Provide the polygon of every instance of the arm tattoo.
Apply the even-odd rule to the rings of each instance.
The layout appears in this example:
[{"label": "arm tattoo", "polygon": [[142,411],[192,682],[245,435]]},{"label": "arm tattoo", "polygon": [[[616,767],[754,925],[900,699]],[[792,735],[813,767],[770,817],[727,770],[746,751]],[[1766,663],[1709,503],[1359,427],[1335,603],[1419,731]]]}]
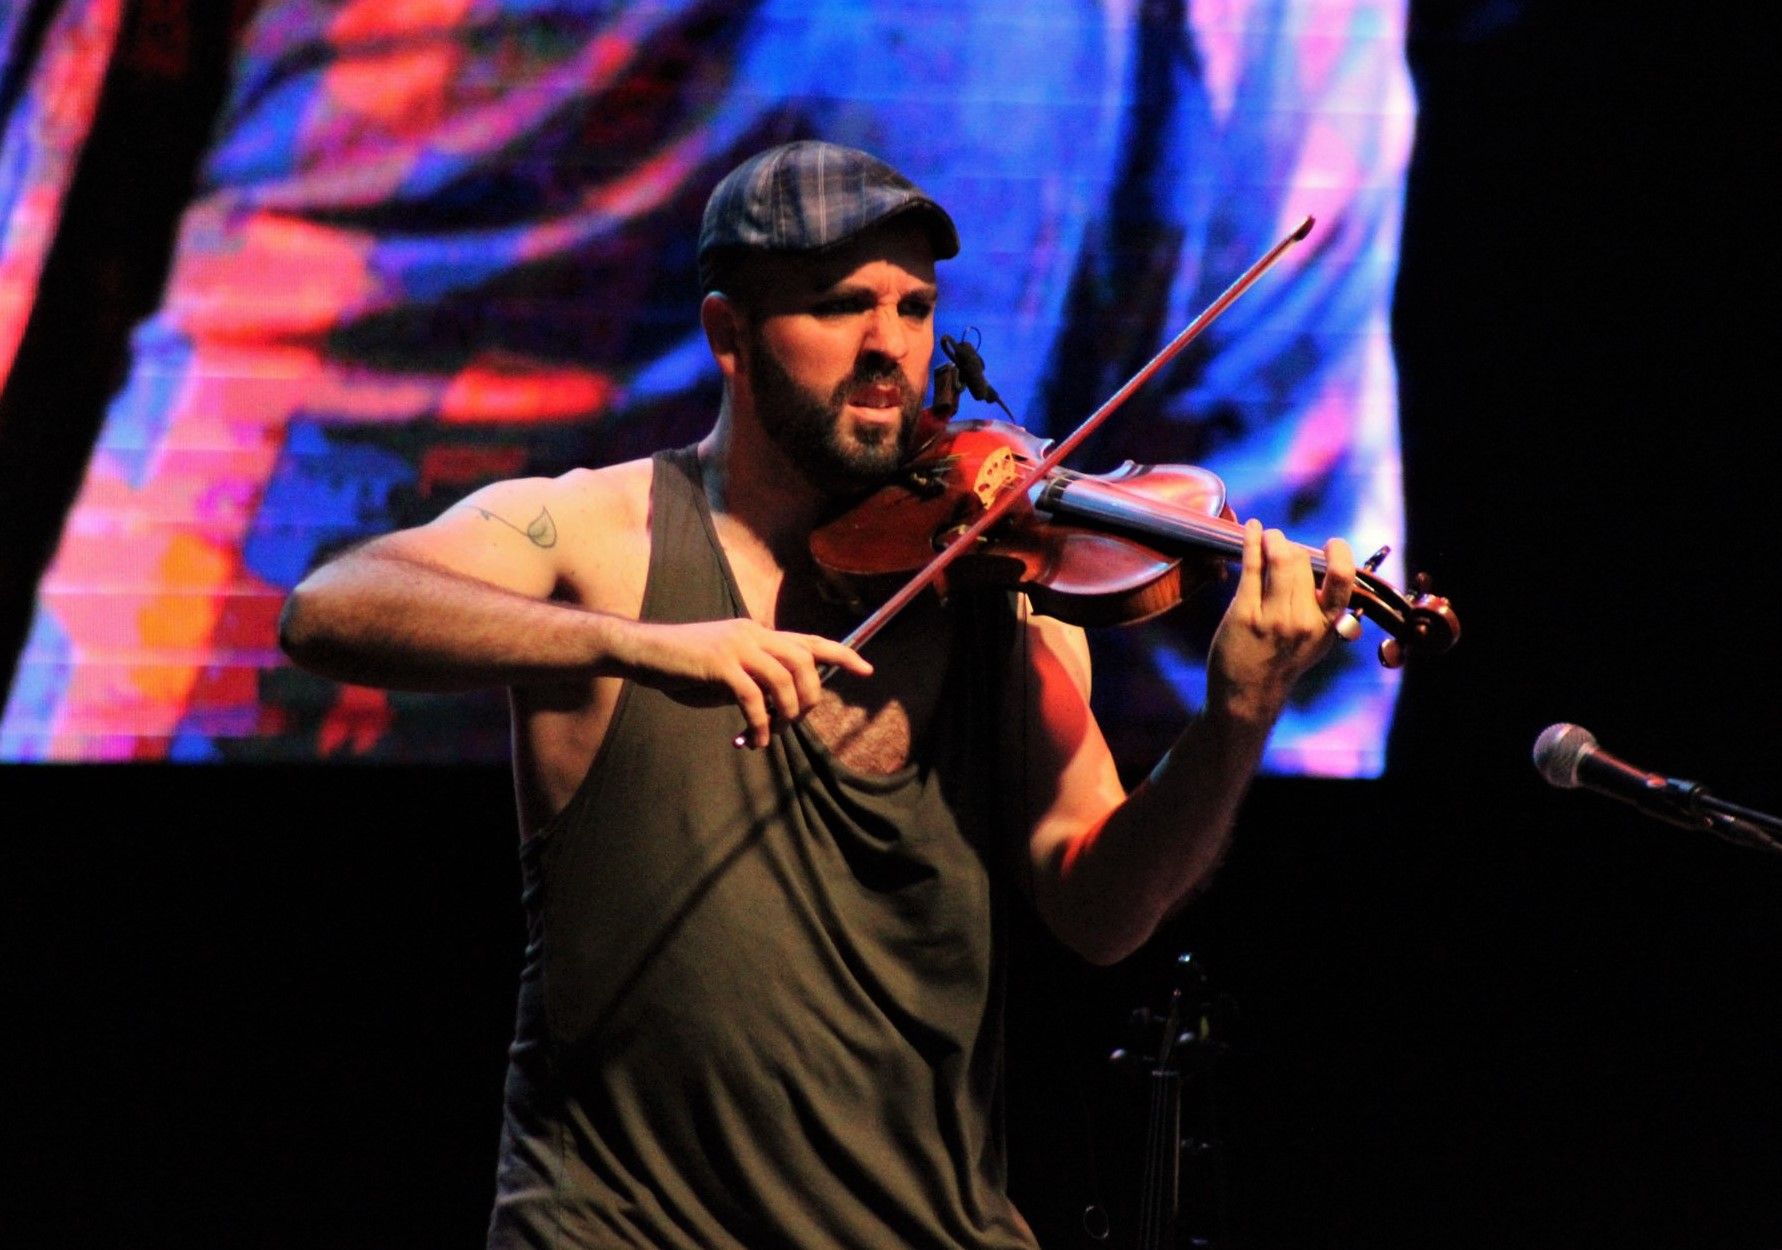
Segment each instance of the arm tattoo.
[{"label": "arm tattoo", "polygon": [[537,516],[523,528],[488,510],[475,505],[466,505],[476,511],[486,520],[492,520],[524,536],[538,548],[551,548],[557,543],[557,530],[548,510],[542,508]]}]

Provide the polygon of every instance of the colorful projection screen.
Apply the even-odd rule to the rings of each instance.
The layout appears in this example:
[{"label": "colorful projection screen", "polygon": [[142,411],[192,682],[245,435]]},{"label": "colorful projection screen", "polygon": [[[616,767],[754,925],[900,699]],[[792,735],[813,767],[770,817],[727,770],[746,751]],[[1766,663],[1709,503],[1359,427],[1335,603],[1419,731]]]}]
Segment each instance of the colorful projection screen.
[{"label": "colorful projection screen", "polygon": [[[1404,60],[1404,4],[1377,0],[1182,0],[1158,3],[779,0],[718,4],[681,0],[266,0],[239,44],[229,95],[180,232],[160,308],[134,331],[127,381],[110,401],[82,488],[45,577],[0,723],[0,759],[500,761],[509,751],[502,697],[395,694],[332,684],[291,669],[275,647],[281,597],[315,562],[348,543],[428,519],[487,481],[628,459],[703,435],[717,410],[717,376],[698,328],[693,241],[706,192],[736,160],[775,141],[814,136],[868,148],[907,172],[951,209],[965,237],[961,257],[943,264],[938,331],[978,343],[993,383],[1023,425],[1050,438],[1066,434],[1304,216],[1314,232],[1071,460],[1093,473],[1123,462],[1201,464],[1224,478],[1234,507],[1312,545],[1341,534],[1364,554],[1403,543],[1396,382],[1387,323],[1415,110]],[[1200,699],[1217,588],[1155,622],[1095,632],[1096,708],[1119,758],[1148,764]],[[1318,670],[1277,732],[1266,770],[1363,777],[1381,771],[1397,680],[1361,644]],[[56,127],[26,124],[102,44],[52,46],[67,64],[12,103],[0,180],[13,297],[31,278],[27,245],[61,178]],[[1403,584],[1396,554],[1380,574]]]}]

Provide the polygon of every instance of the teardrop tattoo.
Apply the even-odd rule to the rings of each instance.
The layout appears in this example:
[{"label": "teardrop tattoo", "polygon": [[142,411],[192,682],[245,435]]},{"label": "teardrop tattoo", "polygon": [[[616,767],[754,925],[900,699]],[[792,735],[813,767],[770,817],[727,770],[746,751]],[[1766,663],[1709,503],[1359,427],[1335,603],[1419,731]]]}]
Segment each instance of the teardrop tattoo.
[{"label": "teardrop tattoo", "polygon": [[556,527],[547,509],[542,508],[537,516],[523,528],[488,510],[475,505],[466,505],[479,513],[484,519],[495,521],[523,535],[537,547],[552,548],[558,539]]}]

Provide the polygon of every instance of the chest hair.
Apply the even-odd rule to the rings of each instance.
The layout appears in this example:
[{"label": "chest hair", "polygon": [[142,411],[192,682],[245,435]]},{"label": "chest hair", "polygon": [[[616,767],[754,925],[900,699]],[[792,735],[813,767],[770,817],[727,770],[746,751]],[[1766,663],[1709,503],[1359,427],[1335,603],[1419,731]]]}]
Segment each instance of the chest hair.
[{"label": "chest hair", "polygon": [[[945,614],[935,596],[925,594],[864,645],[861,652],[875,667],[870,679],[839,673],[826,683],[818,703],[806,714],[805,725],[844,766],[860,774],[884,776],[909,765],[937,707],[949,660]],[[775,628],[841,639],[859,622],[858,612],[843,606],[815,569],[799,568],[790,572],[732,554],[732,566],[747,605],[772,604],[772,610],[763,623]]]}]

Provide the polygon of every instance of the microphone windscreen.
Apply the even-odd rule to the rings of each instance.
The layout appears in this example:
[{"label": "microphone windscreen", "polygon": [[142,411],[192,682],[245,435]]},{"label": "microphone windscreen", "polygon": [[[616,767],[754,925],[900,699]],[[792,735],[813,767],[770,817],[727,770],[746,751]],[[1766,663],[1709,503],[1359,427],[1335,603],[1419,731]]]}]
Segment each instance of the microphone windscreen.
[{"label": "microphone windscreen", "polygon": [[1589,731],[1575,724],[1558,723],[1548,726],[1537,738],[1533,751],[1533,759],[1536,769],[1549,784],[1559,788],[1575,788],[1580,784],[1578,771],[1583,758],[1596,747],[1596,740]]}]

